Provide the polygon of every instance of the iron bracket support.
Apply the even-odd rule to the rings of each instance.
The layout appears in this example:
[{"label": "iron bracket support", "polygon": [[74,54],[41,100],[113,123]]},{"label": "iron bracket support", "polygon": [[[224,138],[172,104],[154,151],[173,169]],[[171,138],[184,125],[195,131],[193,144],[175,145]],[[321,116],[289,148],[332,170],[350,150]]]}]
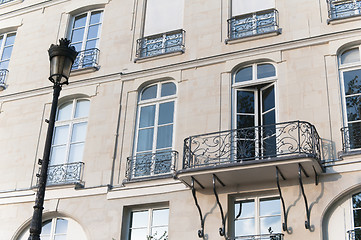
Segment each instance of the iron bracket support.
[{"label": "iron bracket support", "polygon": [[201,224],[201,228],[202,229],[198,230],[198,236],[199,238],[203,238],[204,236],[204,220],[203,215],[196,196],[196,190],[194,185],[195,181],[203,190],[205,188],[193,177],[191,177],[192,180],[191,185],[192,193],[196,207],[197,207],[199,213]]},{"label": "iron bracket support", "polygon": [[286,208],[283,196],[282,195],[282,194],[279,181],[279,175],[281,176],[283,180],[286,180],[284,176],[281,171],[280,171],[278,167],[276,167],[276,175],[277,185],[279,193],[279,194],[281,201],[283,210],[284,222],[282,223],[282,227],[283,231],[287,231],[288,232],[287,218],[288,216],[286,210]]},{"label": "iron bracket support", "polygon": [[220,236],[225,236],[225,218],[222,206],[219,200],[218,194],[216,188],[216,181],[218,181],[224,188],[225,186],[225,185],[214,173],[213,176],[213,191],[216,198],[217,203],[220,210],[222,222],[222,226],[223,227],[219,228],[219,232]]},{"label": "iron bracket support", "polygon": [[307,220],[305,222],[305,228],[309,230],[311,230],[310,227],[310,210],[308,206],[307,198],[305,194],[302,179],[302,171],[306,177],[309,177],[305,170],[304,169],[300,163],[299,165],[298,172],[299,178],[299,182],[302,193],[304,199],[306,212]]}]

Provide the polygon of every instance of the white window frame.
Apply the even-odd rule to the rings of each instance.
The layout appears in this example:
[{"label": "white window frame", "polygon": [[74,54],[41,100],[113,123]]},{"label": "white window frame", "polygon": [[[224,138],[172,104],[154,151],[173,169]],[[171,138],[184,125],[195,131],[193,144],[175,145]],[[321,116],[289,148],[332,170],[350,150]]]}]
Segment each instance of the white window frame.
[{"label": "white window frame", "polygon": [[[57,220],[60,219],[67,221],[67,224],[69,224],[69,222],[66,218],[62,218],[56,217],[57,218],[52,218],[50,222],[51,222],[51,229],[50,233],[48,237],[49,237],[49,240],[53,240],[56,238],[54,237],[61,236],[65,236],[65,238],[68,234],[68,230],[65,234],[61,233],[63,234],[58,234],[55,232],[57,223]],[[44,221],[42,224],[43,227],[44,225],[44,223],[48,221]],[[43,236],[41,236],[42,239]],[[40,234],[42,235],[44,234]]]},{"label": "white window frame", "polygon": [[361,227],[355,227],[355,221],[354,214],[354,210],[361,210],[361,208],[354,208],[353,205],[353,196],[356,195],[361,195],[361,192],[357,192],[359,193],[355,193],[351,195],[350,202],[351,217],[351,227],[352,225],[351,229],[354,231],[359,230],[361,230]]},{"label": "white window frame", "polygon": [[[11,31],[13,32],[9,32],[2,34],[0,34],[3,38],[3,39],[0,46],[0,63],[5,62],[3,61],[8,61],[10,62],[11,57],[10,55],[10,58],[6,59],[5,60],[1,59],[3,54],[4,46],[5,48],[5,43],[7,39],[8,35],[15,34],[15,38],[16,40],[16,31]],[[13,51],[13,48],[15,44],[15,40],[14,39],[14,43],[11,45]],[[10,46],[10,45],[9,45],[6,47]],[[11,51],[11,55],[12,55],[12,53]],[[2,69],[1,67],[0,71]]]}]

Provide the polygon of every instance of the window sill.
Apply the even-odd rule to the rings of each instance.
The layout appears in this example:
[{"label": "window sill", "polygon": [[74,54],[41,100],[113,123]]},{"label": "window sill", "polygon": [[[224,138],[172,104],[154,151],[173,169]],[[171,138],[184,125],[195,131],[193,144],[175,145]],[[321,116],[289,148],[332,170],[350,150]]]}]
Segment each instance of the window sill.
[{"label": "window sill", "polygon": [[345,151],[339,152],[338,157],[343,160],[346,157],[350,156],[361,155],[361,150],[350,150],[346,152]]},{"label": "window sill", "polygon": [[163,58],[175,56],[183,54],[186,51],[184,50],[180,50],[178,51],[177,51],[166,53],[161,54],[152,56],[144,57],[135,58],[134,63],[140,63],[155,60]]},{"label": "window sill", "polygon": [[[70,183],[66,183],[46,185],[46,189],[59,189],[70,188],[74,188],[75,190],[82,189],[85,187],[84,182],[72,182]],[[31,188],[35,191],[37,191],[38,187],[38,183]]]},{"label": "window sill", "polygon": [[74,76],[87,73],[98,71],[100,68],[100,66],[96,65],[98,66],[94,66],[82,68],[71,70],[70,76]]},{"label": "window sill", "polygon": [[345,23],[353,21],[361,20],[361,15],[354,15],[350,16],[337,18],[330,18],[327,20],[327,24],[329,24],[333,25]]},{"label": "window sill", "polygon": [[134,183],[148,181],[157,180],[161,179],[174,178],[174,174],[170,173],[165,173],[167,174],[152,176],[147,176],[134,178],[127,180],[129,179],[124,179],[123,181],[123,185],[129,183]]},{"label": "window sill", "polygon": [[282,28],[280,28],[276,30],[268,33],[264,33],[255,35],[248,36],[240,38],[231,39],[227,39],[225,40],[225,44],[234,44],[243,42],[248,41],[260,39],[268,37],[276,36],[282,33]]}]

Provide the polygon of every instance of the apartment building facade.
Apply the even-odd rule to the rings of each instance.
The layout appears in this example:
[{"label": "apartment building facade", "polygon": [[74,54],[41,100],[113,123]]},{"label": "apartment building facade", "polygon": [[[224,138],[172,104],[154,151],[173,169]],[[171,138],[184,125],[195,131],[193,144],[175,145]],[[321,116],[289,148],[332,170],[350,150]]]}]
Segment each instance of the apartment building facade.
[{"label": "apartment building facade", "polygon": [[361,0],[351,0],[139,0],[0,0],[0,163],[0,239],[27,240],[34,203],[40,162],[43,151],[52,96],[52,85],[49,81],[48,47],[62,38],[68,38],[79,53],[73,66],[69,82],[61,91],[53,138],[44,207],[42,239],[93,240],[262,239],[282,240],[317,239],[324,240],[361,239],[361,103],[361,26]]}]

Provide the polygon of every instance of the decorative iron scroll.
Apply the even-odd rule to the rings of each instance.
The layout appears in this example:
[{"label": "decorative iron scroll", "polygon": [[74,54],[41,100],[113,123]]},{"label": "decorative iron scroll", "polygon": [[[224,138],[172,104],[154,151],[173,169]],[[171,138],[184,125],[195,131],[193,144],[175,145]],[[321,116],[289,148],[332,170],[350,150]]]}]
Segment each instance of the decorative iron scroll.
[{"label": "decorative iron scroll", "polygon": [[173,31],[154,35],[145,37],[137,40],[137,49],[136,58],[142,58],[149,57],[175,52],[183,52],[185,48],[184,41],[185,31],[181,29],[179,30]]},{"label": "decorative iron scroll", "polygon": [[6,77],[9,71],[6,69],[0,69],[0,86],[5,86],[6,84]]},{"label": "decorative iron scroll", "polygon": [[361,123],[354,123],[347,127],[341,128],[342,136],[343,152],[348,152],[354,150],[361,150]]},{"label": "decorative iron scroll", "polygon": [[0,0],[0,5],[3,4],[13,1],[15,0]]},{"label": "decorative iron scroll", "polygon": [[347,232],[348,236],[348,240],[357,240],[361,238],[361,229],[357,229],[353,230],[348,230]]},{"label": "decorative iron scroll", "polygon": [[280,233],[275,233],[277,234],[272,234],[254,235],[242,236],[236,237],[233,239],[238,240],[282,240],[284,239],[284,235]]},{"label": "decorative iron scroll", "polygon": [[278,31],[278,10],[274,9],[266,10],[249,14],[236,16],[228,20],[228,36],[229,40],[237,39],[255,35]]},{"label": "decorative iron scroll", "polygon": [[361,14],[361,0],[328,0],[328,14],[330,19],[334,19],[345,18]]},{"label": "decorative iron scroll", "polygon": [[98,65],[98,58],[100,51],[100,50],[96,48],[92,48],[92,49],[85,50],[83,51],[79,51],[77,56],[72,67],[72,70],[90,67],[97,67]]},{"label": "decorative iron scroll", "polygon": [[72,184],[79,183],[81,182],[83,166],[85,164],[81,162],[77,162],[75,163],[70,163],[57,165],[49,166],[48,170],[47,185],[49,185]]},{"label": "decorative iron scroll", "polygon": [[184,141],[184,150],[183,169],[220,165],[225,164],[240,163],[251,160],[266,160],[270,158],[284,156],[284,155],[293,156],[305,155],[320,160],[321,155],[320,142],[320,138],[314,126],[308,122],[298,121],[252,127],[212,133],[188,137]]},{"label": "decorative iron scroll", "polygon": [[136,178],[143,177],[155,176],[172,173],[175,171],[176,160],[178,156],[178,152],[174,151],[166,151],[162,152],[153,153],[139,154],[135,155],[137,156],[127,158],[127,163],[126,178],[129,180]]}]

